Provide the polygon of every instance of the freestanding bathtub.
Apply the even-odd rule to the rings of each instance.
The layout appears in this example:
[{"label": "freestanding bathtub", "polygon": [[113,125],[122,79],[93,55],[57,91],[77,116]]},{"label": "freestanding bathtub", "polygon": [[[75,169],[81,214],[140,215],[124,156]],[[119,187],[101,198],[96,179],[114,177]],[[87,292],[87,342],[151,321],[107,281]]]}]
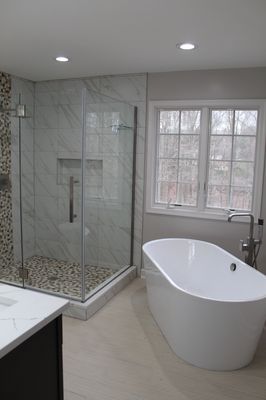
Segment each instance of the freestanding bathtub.
[{"label": "freestanding bathtub", "polygon": [[[162,239],[146,243],[143,247],[148,302],[151,312],[170,346],[177,355],[184,360],[196,366],[212,370],[231,370],[238,369],[247,365],[252,361],[263,329],[266,317],[266,277],[229,253],[215,245],[201,241],[185,239]],[[230,268],[231,264],[237,265],[234,271],[234,265]]]}]

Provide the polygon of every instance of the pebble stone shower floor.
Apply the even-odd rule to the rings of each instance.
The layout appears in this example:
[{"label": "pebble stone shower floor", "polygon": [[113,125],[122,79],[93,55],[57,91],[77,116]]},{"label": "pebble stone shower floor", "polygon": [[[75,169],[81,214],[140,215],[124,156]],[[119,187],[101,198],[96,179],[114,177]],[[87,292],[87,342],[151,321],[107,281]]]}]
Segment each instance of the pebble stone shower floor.
[{"label": "pebble stone shower floor", "polygon": [[[29,271],[28,279],[25,280],[25,285],[62,294],[71,296],[79,299],[81,295],[81,268],[79,263],[62,261],[50,258],[39,256],[33,256],[25,260],[24,265]],[[85,265],[85,278],[86,294],[95,288],[116,273],[117,271],[109,267],[103,267],[91,266]],[[19,264],[8,268],[2,268],[0,272],[0,279],[9,282],[18,282],[22,280],[19,277],[18,270]]]}]

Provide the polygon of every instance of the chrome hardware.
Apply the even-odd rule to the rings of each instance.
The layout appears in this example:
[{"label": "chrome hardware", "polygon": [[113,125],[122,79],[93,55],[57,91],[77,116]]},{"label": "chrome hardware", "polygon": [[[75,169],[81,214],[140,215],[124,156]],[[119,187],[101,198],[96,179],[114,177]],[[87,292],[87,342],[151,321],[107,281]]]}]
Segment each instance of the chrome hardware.
[{"label": "chrome hardware", "polygon": [[237,266],[236,265],[235,263],[231,263],[230,268],[231,271],[235,271]]},{"label": "chrome hardware", "polygon": [[244,240],[240,240],[240,251],[245,252],[246,252],[245,258],[245,262],[249,265],[256,268],[256,260],[258,253],[257,251],[256,253],[256,245],[260,246],[262,242],[261,238],[259,239],[254,239],[254,216],[250,213],[230,213],[228,217],[228,222],[231,222],[232,219],[236,217],[246,217],[250,218],[249,232],[249,236]]},{"label": "chrome hardware", "polygon": [[165,208],[169,209],[173,209],[177,207],[181,207],[183,205],[181,204],[175,203],[171,203],[172,199],[169,199],[167,203],[167,207]]},{"label": "chrome hardware", "polygon": [[72,223],[74,222],[74,218],[78,217],[76,216],[78,215],[74,214],[74,184],[79,182],[78,180],[74,180],[74,177],[72,176],[70,176],[69,181],[69,222]]},{"label": "chrome hardware", "polygon": [[16,117],[25,118],[27,116],[26,113],[26,105],[24,104],[18,104],[16,107]]},{"label": "chrome hardware", "polygon": [[27,118],[26,107],[26,105],[24,104],[18,104],[14,107],[16,108],[0,108],[0,113],[4,113],[15,112],[14,117],[19,118]]}]

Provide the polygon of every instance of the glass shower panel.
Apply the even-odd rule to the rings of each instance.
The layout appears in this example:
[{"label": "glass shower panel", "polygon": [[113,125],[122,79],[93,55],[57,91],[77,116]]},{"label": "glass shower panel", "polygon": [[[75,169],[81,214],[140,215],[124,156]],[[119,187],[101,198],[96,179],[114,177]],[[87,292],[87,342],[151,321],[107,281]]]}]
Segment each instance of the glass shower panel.
[{"label": "glass shower panel", "polygon": [[[31,271],[25,285],[69,297],[81,301],[81,242],[81,164],[82,110],[82,93],[81,89],[69,92],[65,85],[65,80],[57,84],[57,91],[49,92],[50,85],[36,85],[35,96],[35,131],[34,152],[35,160],[34,164],[35,200],[35,247],[34,254],[25,259],[24,266]],[[43,90],[48,90],[44,94]]]},{"label": "glass shower panel", "polygon": [[84,208],[85,236],[84,241],[85,249],[84,264],[85,286],[85,296],[89,297],[92,293],[114,278],[131,265],[132,239],[132,189],[135,128],[134,107],[130,105],[90,91],[86,91],[86,127],[85,131],[86,141],[84,156]]},{"label": "glass shower panel", "polygon": [[7,78],[4,86],[2,81],[4,77],[1,73],[1,86],[7,89],[1,91],[0,102],[0,281],[10,283],[17,285],[23,285],[22,255],[21,248],[20,199],[20,186],[19,177],[20,167],[18,162],[20,122],[18,118],[12,116],[16,111],[9,111],[16,108],[19,101],[19,95],[11,94],[11,77]]}]

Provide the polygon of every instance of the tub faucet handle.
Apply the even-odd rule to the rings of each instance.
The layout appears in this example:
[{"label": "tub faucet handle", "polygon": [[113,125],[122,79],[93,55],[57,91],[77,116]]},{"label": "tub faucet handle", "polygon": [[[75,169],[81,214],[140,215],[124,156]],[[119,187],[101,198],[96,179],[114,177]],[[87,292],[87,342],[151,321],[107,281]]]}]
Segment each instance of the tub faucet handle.
[{"label": "tub faucet handle", "polygon": [[249,246],[248,242],[245,242],[247,241],[241,239],[240,242],[239,246],[239,250],[242,252],[247,251],[249,250]]}]

